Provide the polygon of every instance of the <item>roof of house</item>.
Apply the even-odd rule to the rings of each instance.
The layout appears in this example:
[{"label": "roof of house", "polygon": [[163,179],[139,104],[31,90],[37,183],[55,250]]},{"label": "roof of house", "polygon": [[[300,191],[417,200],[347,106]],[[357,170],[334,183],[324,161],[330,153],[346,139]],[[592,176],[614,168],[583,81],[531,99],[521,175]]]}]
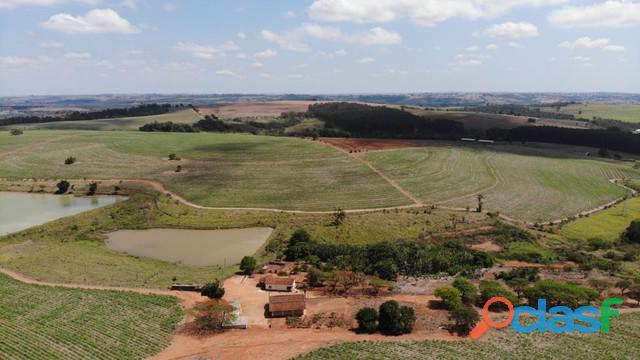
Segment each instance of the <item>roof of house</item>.
[{"label": "roof of house", "polygon": [[293,294],[291,295],[285,295],[271,296],[269,299],[269,312],[275,312],[296,311],[305,309],[305,294]]},{"label": "roof of house", "polygon": [[281,285],[292,286],[295,282],[295,278],[293,277],[283,277],[269,276],[264,279],[264,283],[267,285]]}]

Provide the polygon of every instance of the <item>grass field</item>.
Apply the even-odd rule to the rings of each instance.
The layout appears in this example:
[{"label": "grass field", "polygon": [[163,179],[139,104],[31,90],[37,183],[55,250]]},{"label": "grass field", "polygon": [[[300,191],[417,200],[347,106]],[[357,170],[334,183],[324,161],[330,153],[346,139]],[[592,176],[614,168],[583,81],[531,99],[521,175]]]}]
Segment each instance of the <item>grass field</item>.
[{"label": "grass field", "polygon": [[494,145],[490,147],[466,146],[446,146],[435,144],[428,147],[366,153],[365,158],[398,182],[405,188],[427,203],[441,202],[445,205],[475,208],[477,204],[476,194],[481,193],[485,196],[485,209],[500,212],[516,218],[535,222],[571,216],[623,196],[625,190],[607,180],[620,177],[635,178],[640,177],[640,172],[634,169],[630,163],[622,162],[603,161],[584,157],[583,153],[568,153],[569,147],[535,146]]},{"label": "grass field", "polygon": [[[640,104],[575,104],[571,105],[560,107],[559,112],[562,113],[572,114],[578,118],[585,118],[591,120],[595,117],[608,119],[612,119],[634,123],[640,123]],[[557,108],[553,107],[548,108],[543,108],[547,111],[557,112]]]},{"label": "grass field", "polygon": [[583,240],[591,238],[597,238],[609,241],[614,241],[618,239],[620,235],[629,225],[632,221],[640,218],[640,198],[632,198],[604,211],[586,218],[581,219],[566,226],[561,230],[560,234],[564,237],[571,240]]},{"label": "grass field", "polygon": [[[235,134],[195,134],[88,131],[32,131],[18,137],[21,143],[5,149],[14,153],[0,155],[0,166],[3,170],[1,177],[16,179],[33,178],[95,178],[99,179],[138,178],[159,180],[169,189],[197,204],[218,207],[265,207],[306,210],[332,210],[337,207],[348,208],[372,208],[407,204],[411,202],[381,178],[347,155],[325,146],[301,139]],[[175,153],[184,159],[180,162],[166,160],[169,153]],[[63,163],[68,156],[77,157],[77,163],[68,166]],[[177,163],[182,165],[183,172],[175,173]],[[6,133],[0,137],[15,140]]]},{"label": "grass field", "polygon": [[548,359],[640,359],[640,347],[637,342],[640,337],[640,313],[633,313],[614,318],[611,323],[611,332],[607,334],[598,333],[590,335],[564,334],[520,334],[510,329],[506,330],[492,331],[479,342],[439,341],[409,342],[370,342],[344,343],[318,350],[296,359],[303,360],[314,360],[351,359],[355,360],[410,359],[476,359],[481,360],[508,359],[529,359],[533,360]]},{"label": "grass field", "polygon": [[193,124],[202,118],[192,110],[188,109],[164,114],[147,116],[122,118],[102,119],[78,121],[67,121],[43,123],[14,125],[0,128],[40,129],[63,130],[136,130],[144,124],[151,123],[155,121],[160,122],[166,122],[170,121],[176,123]]},{"label": "grass field", "polygon": [[173,333],[182,317],[182,312],[175,298],[121,292],[57,288],[22,284],[0,273],[0,358],[14,360],[65,359],[141,359],[156,354],[169,345]]},{"label": "grass field", "polygon": [[[331,214],[295,214],[266,212],[201,210],[177,204],[162,196],[157,202],[147,195],[137,195],[129,200],[69,218],[63,219],[12,235],[0,239],[0,265],[36,279],[57,282],[135,287],[164,288],[170,285],[174,277],[180,282],[206,282],[216,278],[225,278],[237,270],[236,266],[220,267],[188,267],[151,259],[134,257],[108,249],[103,242],[105,233],[120,229],[137,229],[162,227],[207,229],[267,226],[275,228],[267,244],[270,258],[279,253],[292,233],[299,228],[307,229],[312,236],[320,241],[359,244],[391,240],[418,238],[431,234],[452,231],[449,226],[453,213],[441,211],[431,213],[415,210],[408,210],[362,214],[349,214],[341,227],[331,226]],[[489,224],[491,220],[481,214],[457,214],[458,222],[456,230],[476,228]],[[264,248],[257,251],[260,259],[264,255]]]}]

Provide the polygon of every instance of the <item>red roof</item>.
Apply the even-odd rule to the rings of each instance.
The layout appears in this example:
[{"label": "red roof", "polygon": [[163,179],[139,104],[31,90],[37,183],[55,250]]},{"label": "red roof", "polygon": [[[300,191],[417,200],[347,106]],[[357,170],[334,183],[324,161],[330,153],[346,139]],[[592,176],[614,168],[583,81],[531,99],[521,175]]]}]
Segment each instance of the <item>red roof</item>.
[{"label": "red roof", "polygon": [[265,277],[264,281],[265,285],[280,285],[293,286],[294,282],[295,282],[295,278],[291,277],[285,277],[267,276],[269,277]]}]

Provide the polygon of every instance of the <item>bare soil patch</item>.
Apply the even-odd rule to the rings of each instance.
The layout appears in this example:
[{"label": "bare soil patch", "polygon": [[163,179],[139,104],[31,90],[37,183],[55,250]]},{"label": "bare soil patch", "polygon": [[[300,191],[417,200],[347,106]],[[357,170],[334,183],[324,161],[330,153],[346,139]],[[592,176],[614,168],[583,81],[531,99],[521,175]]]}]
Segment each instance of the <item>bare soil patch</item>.
[{"label": "bare soil patch", "polygon": [[353,152],[375,150],[383,150],[412,147],[418,147],[425,146],[418,141],[395,139],[377,139],[355,138],[322,138],[321,141],[329,144],[344,150]]}]

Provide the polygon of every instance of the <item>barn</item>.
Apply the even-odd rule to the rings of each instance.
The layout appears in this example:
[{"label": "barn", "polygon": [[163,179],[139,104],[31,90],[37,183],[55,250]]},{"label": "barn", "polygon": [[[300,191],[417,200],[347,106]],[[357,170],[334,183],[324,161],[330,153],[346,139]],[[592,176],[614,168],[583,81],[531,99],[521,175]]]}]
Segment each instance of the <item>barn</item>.
[{"label": "barn", "polygon": [[291,294],[289,295],[278,295],[269,297],[268,311],[269,317],[278,317],[301,316],[304,314],[305,308],[305,294]]}]

